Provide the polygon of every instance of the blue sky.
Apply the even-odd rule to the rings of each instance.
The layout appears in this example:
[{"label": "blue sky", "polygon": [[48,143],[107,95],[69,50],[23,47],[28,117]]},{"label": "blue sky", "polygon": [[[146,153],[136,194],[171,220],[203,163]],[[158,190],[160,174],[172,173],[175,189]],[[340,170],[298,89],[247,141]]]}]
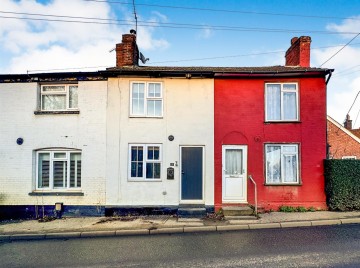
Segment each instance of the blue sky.
[{"label": "blue sky", "polygon": [[[334,1],[279,1],[203,0],[135,0],[135,4],[138,21],[138,44],[144,55],[151,59],[146,65],[189,66],[267,66],[284,64],[284,54],[294,36],[309,35],[312,39],[311,67],[319,67],[360,31],[360,0]],[[0,15],[0,73],[15,73],[59,71],[83,71],[103,69],[115,65],[115,53],[110,51],[117,43],[121,42],[121,35],[135,27],[132,0],[41,0],[1,0]],[[360,89],[360,36],[322,67],[336,69],[328,87],[328,114],[341,123]],[[360,127],[360,97],[350,112],[351,117],[356,123],[356,127]],[[47,20],[81,20],[74,17],[98,18],[97,23],[73,23]],[[35,13],[45,15],[68,16],[62,17],[31,15]],[[26,20],[22,18],[42,19],[40,20]],[[113,24],[98,24],[110,21]],[[89,22],[94,20],[85,19]]]}]

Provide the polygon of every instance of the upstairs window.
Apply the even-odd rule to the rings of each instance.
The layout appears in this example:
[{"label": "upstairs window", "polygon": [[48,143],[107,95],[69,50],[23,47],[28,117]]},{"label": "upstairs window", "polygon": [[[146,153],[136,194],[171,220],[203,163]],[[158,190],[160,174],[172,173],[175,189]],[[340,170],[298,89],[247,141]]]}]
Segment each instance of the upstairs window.
[{"label": "upstairs window", "polygon": [[78,85],[74,84],[68,84],[64,85],[41,85],[41,111],[59,111],[74,110],[78,109]]},{"label": "upstairs window", "polygon": [[299,121],[298,95],[298,85],[295,83],[269,83],[265,85],[265,89],[266,121]]},{"label": "upstairs window", "polygon": [[81,168],[82,164],[81,159],[81,153],[77,151],[37,151],[37,175],[36,188],[41,190],[72,189],[81,188]]},{"label": "upstairs window", "polygon": [[163,117],[163,104],[162,87],[162,83],[148,82],[131,82],[131,91],[130,114],[131,116],[148,117]]},{"label": "upstairs window", "polygon": [[157,144],[129,144],[129,179],[134,180],[161,180],[161,145]]},{"label": "upstairs window", "polygon": [[266,144],[265,147],[266,155],[265,153],[266,169],[266,184],[299,184],[299,167],[298,144]]}]

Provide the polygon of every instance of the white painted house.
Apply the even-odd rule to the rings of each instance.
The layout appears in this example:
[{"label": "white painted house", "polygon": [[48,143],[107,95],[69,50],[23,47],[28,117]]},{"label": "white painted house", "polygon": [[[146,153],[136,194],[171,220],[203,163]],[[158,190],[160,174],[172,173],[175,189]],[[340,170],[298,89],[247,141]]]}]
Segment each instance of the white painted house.
[{"label": "white painted house", "polygon": [[212,68],[172,67],[142,67],[137,64],[138,54],[135,34],[126,34],[116,48],[117,66],[104,71],[84,73],[52,73],[8,75],[0,74],[0,218],[32,218],[52,214],[56,206],[65,215],[111,215],[131,212],[174,213],[180,207],[190,205],[213,211],[214,203],[214,85]]},{"label": "white painted house", "polygon": [[145,75],[150,71],[145,71],[142,77],[108,78],[107,132],[107,182],[106,205],[117,207],[154,207],[158,209],[177,207],[182,204],[201,205],[211,207],[214,203],[213,159],[213,123],[213,80],[209,78],[194,78],[190,79],[169,77],[151,78]]},{"label": "white painted house", "polygon": [[97,215],[104,214],[106,176],[106,121],[107,81],[100,77],[96,77],[92,73],[86,80],[92,81],[79,81],[88,74],[39,74],[39,76],[15,75],[0,75],[0,82],[0,186],[0,218],[31,217],[40,216],[44,213],[49,214],[53,209],[55,203],[60,202],[67,206],[67,211],[74,215],[79,215],[91,213]]}]

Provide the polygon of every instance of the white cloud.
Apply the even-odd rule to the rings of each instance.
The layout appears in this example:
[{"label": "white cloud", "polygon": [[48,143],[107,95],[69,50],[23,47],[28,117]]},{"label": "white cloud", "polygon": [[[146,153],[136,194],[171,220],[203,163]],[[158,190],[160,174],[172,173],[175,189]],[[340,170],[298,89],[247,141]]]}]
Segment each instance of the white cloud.
[{"label": "white cloud", "polygon": [[214,33],[213,29],[209,26],[204,26],[198,35],[198,38],[201,39],[208,39],[214,35]]},{"label": "white cloud", "polygon": [[[360,89],[360,72],[358,67],[360,55],[360,48],[355,46],[346,46],[346,47],[321,67],[335,69],[335,71],[328,85],[328,114],[341,123],[344,121],[345,117],[353,102],[357,93]],[[312,50],[312,62],[314,66],[319,66],[322,64],[337,52],[342,47],[338,47],[334,48],[329,48],[321,50]],[[360,24],[359,20],[346,19],[341,24],[331,24],[326,28],[339,32],[359,32]],[[350,112],[351,119],[355,120],[360,109],[360,96],[359,96]],[[342,39],[346,38],[346,40],[341,42],[345,43],[355,36],[341,33],[339,35]],[[359,127],[360,123],[360,118],[357,119],[355,127]],[[356,38],[353,42],[356,42]],[[360,18],[360,16],[355,18]]]},{"label": "white cloud", "polygon": [[[67,48],[55,45],[47,49],[36,49],[31,51],[31,53],[21,55],[12,59],[9,69],[8,69],[10,73],[17,73],[21,70],[21,73],[30,72],[46,72],[46,70],[53,71],[76,71],[76,68],[92,67],[94,68],[87,68],[80,71],[94,71],[115,65],[115,52],[109,53],[109,49],[113,44],[110,42],[106,41],[98,43],[95,45],[90,45],[82,46],[81,49],[74,51]],[[70,70],[69,67],[75,68]]]},{"label": "white cloud", "polygon": [[[5,59],[0,62],[0,72],[5,73],[23,73],[29,70],[40,70],[87,66],[115,66],[115,53],[109,53],[110,49],[114,48],[116,43],[120,43],[122,34],[129,32],[130,27],[126,25],[106,24],[107,20],[116,19],[125,19],[132,12],[123,10],[122,18],[116,17],[108,2],[96,2],[77,0],[57,0],[49,1],[43,4],[33,0],[1,0],[1,7],[3,11],[76,17],[101,18],[98,24],[59,22],[59,21],[7,19],[0,19],[0,58]],[[167,48],[170,44],[164,39],[154,37],[155,31],[154,27],[139,28],[138,46],[146,50]],[[63,20],[78,20],[74,18],[46,17],[32,16],[28,15],[27,17],[35,18]],[[167,19],[165,15],[155,12],[155,21]],[[1,13],[5,16],[22,17],[26,15],[7,14]]]},{"label": "white cloud", "polygon": [[138,30],[137,37],[139,49],[148,50],[162,49],[166,49],[171,45],[166,40],[161,38],[159,39],[154,39],[153,36],[154,29],[153,28],[143,27],[139,27]]},{"label": "white cloud", "polygon": [[352,34],[341,34],[341,36],[345,38],[349,38],[354,36],[354,34],[358,33],[360,28],[360,16],[353,16],[353,17],[346,19],[340,24],[335,24],[333,23],[328,25],[326,29],[338,32],[343,32],[354,33]]},{"label": "white cloud", "polygon": [[165,15],[157,11],[153,11],[152,14],[153,14],[160,19],[161,22],[168,22],[168,17]]},{"label": "white cloud", "polygon": [[[167,20],[166,16],[158,12],[152,12],[155,16],[146,21],[149,24],[153,26],[149,27],[151,26],[138,26],[137,38],[138,44],[140,50],[150,50],[163,49],[167,49],[170,45],[168,41],[162,38],[158,39],[154,38],[154,33],[156,28],[159,24],[159,22],[163,20]],[[144,19],[139,16],[138,17],[139,21],[144,21]]]}]

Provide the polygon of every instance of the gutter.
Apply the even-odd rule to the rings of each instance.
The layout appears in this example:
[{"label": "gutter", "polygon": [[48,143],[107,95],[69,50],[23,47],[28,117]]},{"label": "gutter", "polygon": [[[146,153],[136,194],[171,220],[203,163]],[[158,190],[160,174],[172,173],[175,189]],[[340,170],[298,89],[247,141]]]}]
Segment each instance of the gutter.
[{"label": "gutter", "polygon": [[329,69],[329,72],[326,74],[330,75],[327,77],[325,84],[326,82],[326,86],[327,85],[331,77],[333,72],[334,72],[334,69]]},{"label": "gutter", "polygon": [[214,76],[219,78],[234,77],[283,77],[304,76],[324,76],[324,72],[326,76],[326,74],[330,74],[330,77],[333,70],[329,69],[330,70],[318,71],[309,71],[303,70],[305,71],[289,72],[260,72],[254,73],[256,72],[242,73],[217,73],[215,72]]}]

